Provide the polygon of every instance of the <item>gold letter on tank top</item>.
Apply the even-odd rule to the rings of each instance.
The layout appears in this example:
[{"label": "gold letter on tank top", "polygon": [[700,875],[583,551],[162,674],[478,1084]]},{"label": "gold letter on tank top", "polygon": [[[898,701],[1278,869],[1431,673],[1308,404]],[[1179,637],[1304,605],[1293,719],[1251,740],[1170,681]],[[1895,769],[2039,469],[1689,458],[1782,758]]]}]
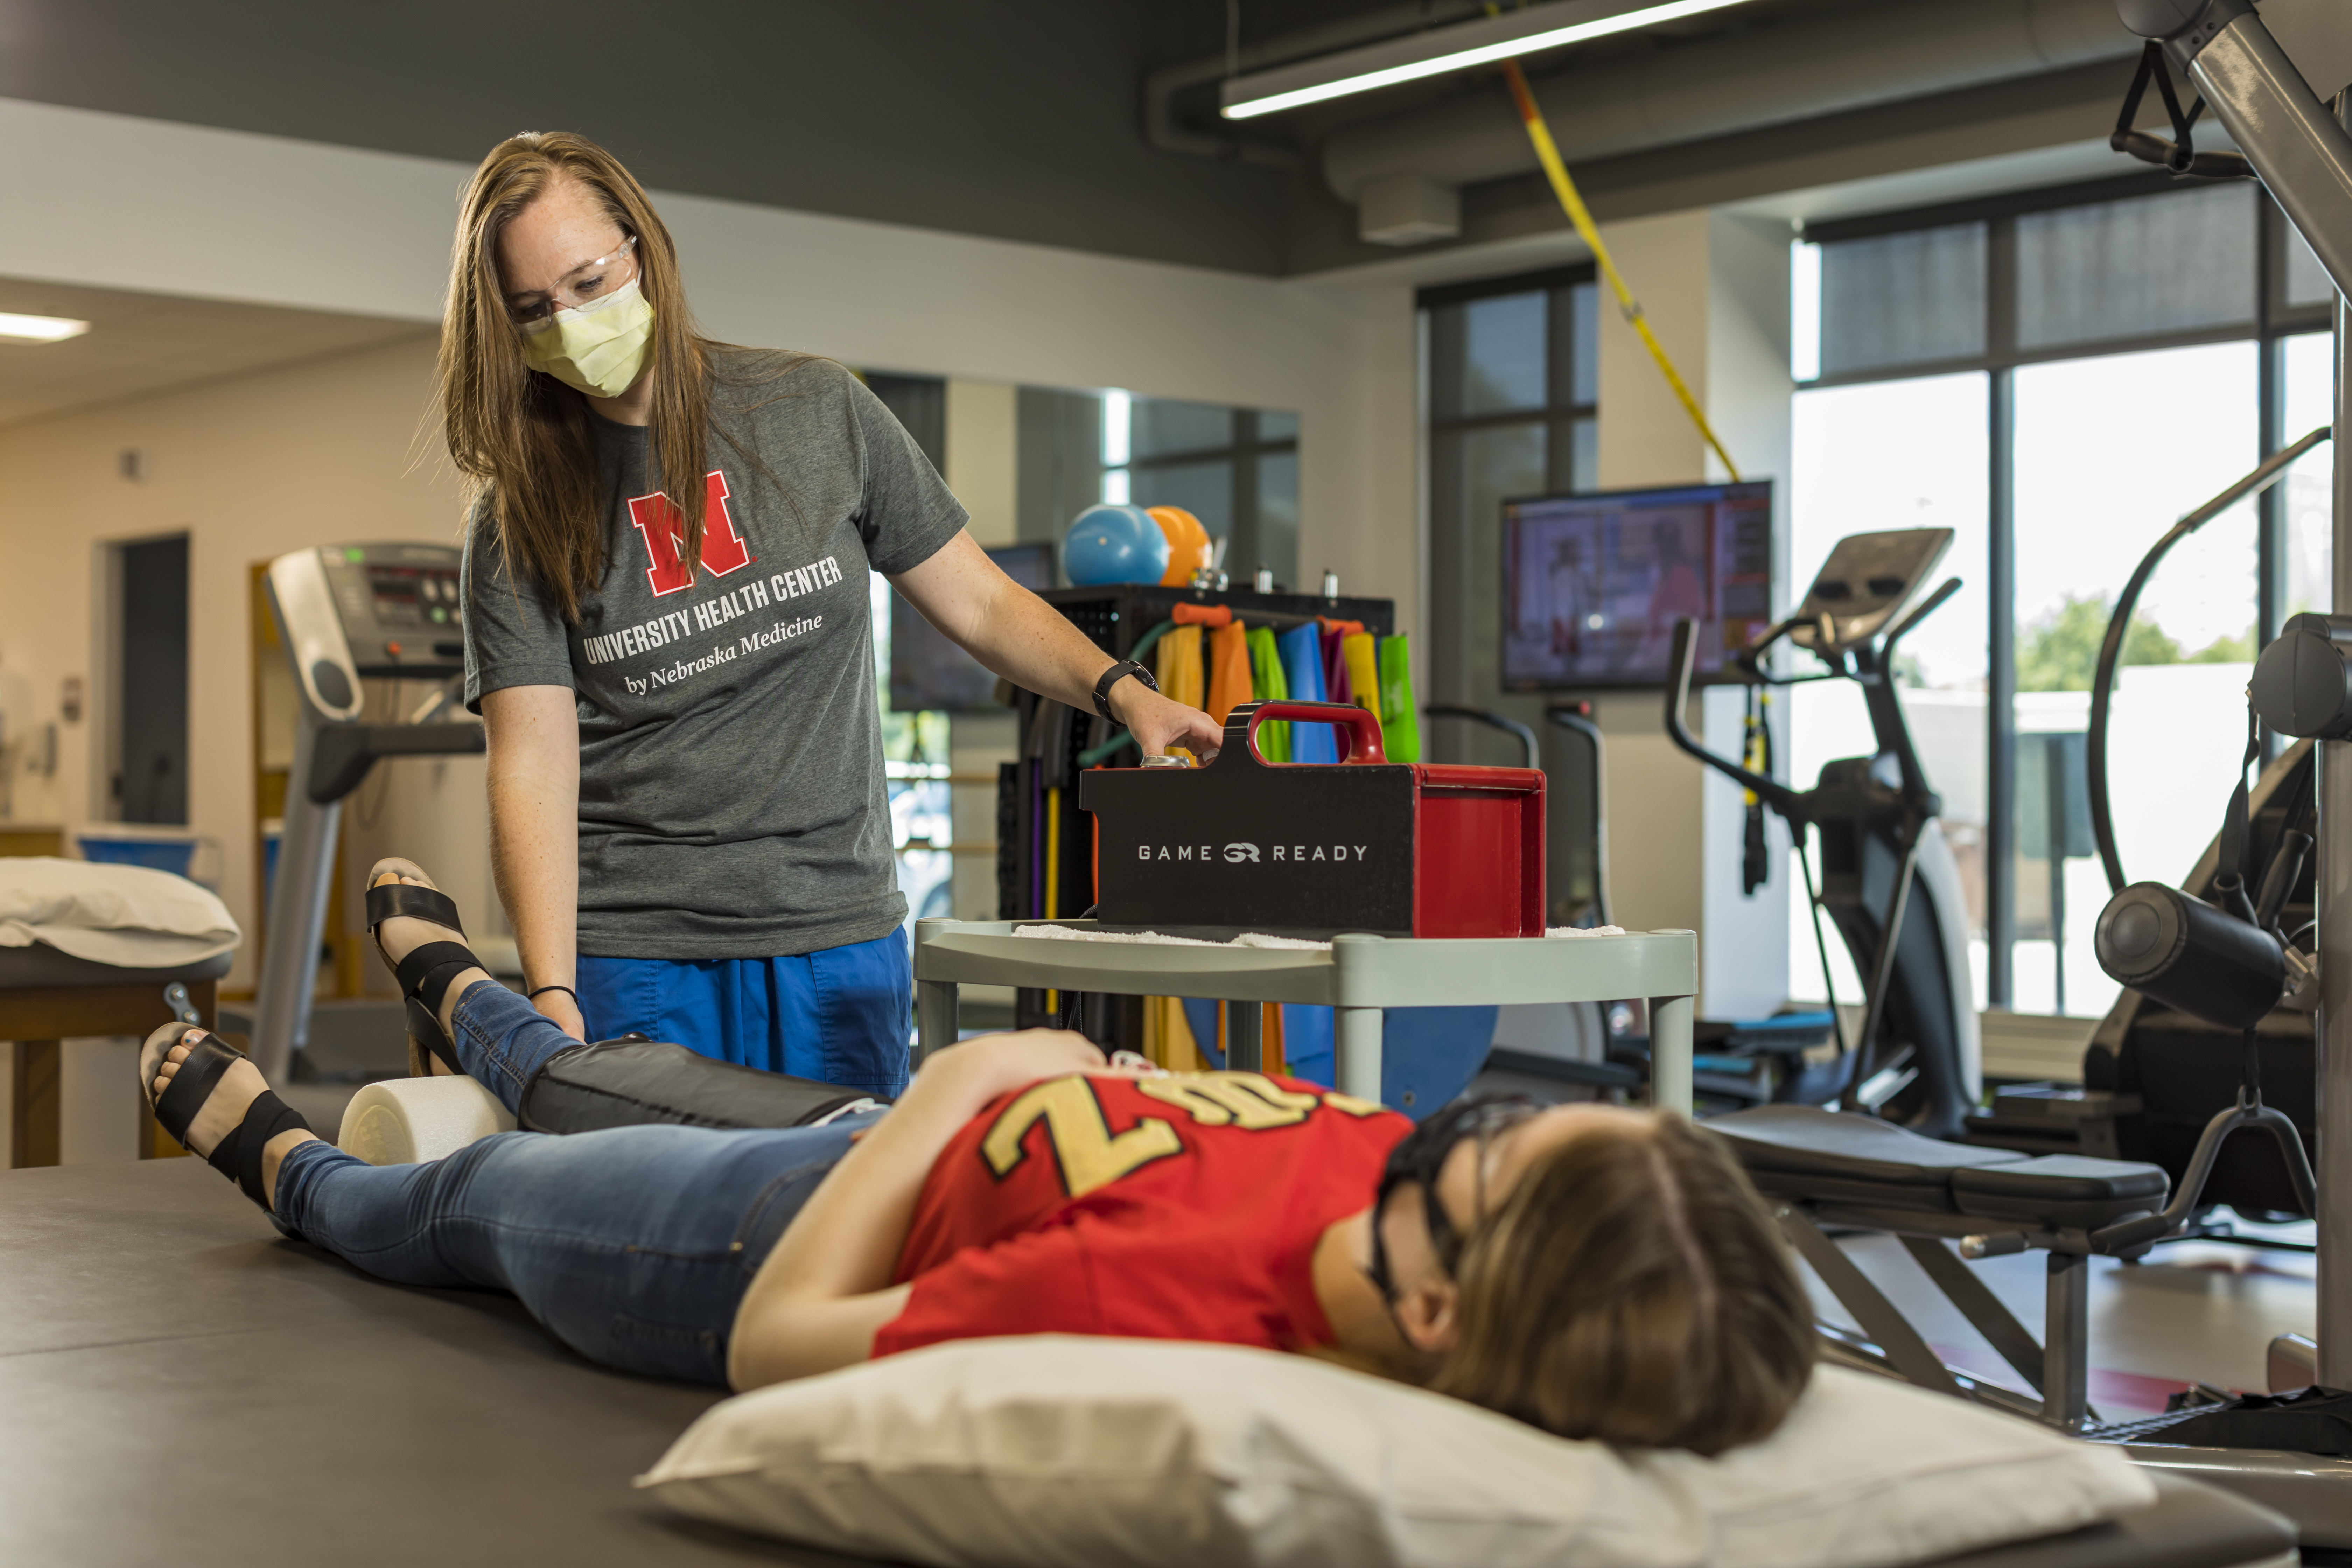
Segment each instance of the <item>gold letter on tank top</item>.
[{"label": "gold letter on tank top", "polygon": [[1075,1199],[1109,1184],[1150,1162],[1182,1152],[1182,1142],[1171,1123],[1147,1117],[1129,1131],[1114,1135],[1086,1078],[1074,1076],[1040,1082],[1011,1102],[982,1141],[981,1153],[1000,1181],[1024,1162],[1024,1142],[1030,1128],[1044,1121],[1067,1195]]},{"label": "gold letter on tank top", "polygon": [[1235,1125],[1247,1131],[1297,1124],[1319,1103],[1316,1095],[1284,1089],[1261,1075],[1238,1071],[1174,1075],[1138,1080],[1138,1091],[1184,1110],[1198,1123],[1214,1126]]}]

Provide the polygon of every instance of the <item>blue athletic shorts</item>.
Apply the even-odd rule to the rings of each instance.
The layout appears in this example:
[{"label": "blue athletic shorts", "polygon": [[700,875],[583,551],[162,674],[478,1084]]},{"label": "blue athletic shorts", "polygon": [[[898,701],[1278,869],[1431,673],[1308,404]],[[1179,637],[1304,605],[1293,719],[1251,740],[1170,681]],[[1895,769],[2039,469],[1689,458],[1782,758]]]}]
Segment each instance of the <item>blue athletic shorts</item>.
[{"label": "blue athletic shorts", "polygon": [[693,961],[581,956],[577,965],[580,994],[590,1039],[612,1038],[633,1031],[681,1045],[708,1057],[895,1098],[904,1090],[909,1073],[912,980],[906,936],[896,930],[877,939],[799,956]]}]

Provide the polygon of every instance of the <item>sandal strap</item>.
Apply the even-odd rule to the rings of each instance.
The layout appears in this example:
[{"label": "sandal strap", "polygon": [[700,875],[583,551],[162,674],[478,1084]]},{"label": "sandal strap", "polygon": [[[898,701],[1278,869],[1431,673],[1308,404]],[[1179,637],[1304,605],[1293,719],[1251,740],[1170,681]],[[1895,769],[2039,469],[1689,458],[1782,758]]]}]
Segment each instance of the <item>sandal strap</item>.
[{"label": "sandal strap", "polygon": [[464,933],[457,906],[441,890],[405,883],[394,883],[365,889],[365,917],[372,935],[385,919],[400,916],[421,918]]},{"label": "sandal strap", "polygon": [[190,1047],[190,1052],[153,1105],[154,1119],[174,1141],[185,1145],[188,1130],[221,1077],[245,1057],[209,1034]]},{"label": "sandal strap", "polygon": [[465,968],[481,967],[480,960],[464,943],[439,942],[422,945],[401,961],[394,972],[404,995],[415,995],[436,1014],[449,981]]},{"label": "sandal strap", "polygon": [[271,1091],[265,1091],[254,1100],[237,1131],[223,1142],[224,1149],[234,1143],[236,1149],[235,1178],[245,1195],[266,1210],[269,1207],[263,1169],[264,1150],[268,1142],[287,1130],[313,1131],[305,1119]]},{"label": "sandal strap", "polygon": [[464,1076],[467,1070],[458,1058],[452,1041],[440,1026],[436,1008],[428,1008],[418,997],[409,996],[404,1002],[406,1026],[409,1036],[430,1055],[446,1064],[453,1074]]}]

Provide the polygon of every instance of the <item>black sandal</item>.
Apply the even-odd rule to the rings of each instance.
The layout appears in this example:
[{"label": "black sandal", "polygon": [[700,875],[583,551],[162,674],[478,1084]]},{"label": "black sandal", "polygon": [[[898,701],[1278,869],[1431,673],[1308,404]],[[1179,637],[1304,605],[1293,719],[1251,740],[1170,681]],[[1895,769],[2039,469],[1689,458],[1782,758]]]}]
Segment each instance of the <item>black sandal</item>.
[{"label": "black sandal", "polygon": [[[197,1026],[175,1023],[163,1026],[149,1037],[145,1047],[156,1047],[154,1068],[146,1070],[143,1047],[142,1087],[156,1122],[184,1149],[189,1148],[188,1131],[224,1074],[245,1056],[209,1033],[189,1047],[189,1053],[159,1096],[154,1086],[165,1056]],[[266,1088],[251,1103],[239,1125],[224,1136],[205,1159],[210,1166],[236,1182],[243,1193],[266,1211],[270,1208],[263,1171],[263,1150],[270,1141],[289,1129],[313,1132],[306,1119]]]},{"label": "black sandal", "polygon": [[412,1077],[428,1076],[427,1056],[440,1059],[453,1075],[465,1075],[452,1042],[436,1016],[450,983],[465,969],[485,967],[469,948],[457,942],[435,942],[423,944],[395,964],[383,952],[378,931],[383,921],[400,916],[420,918],[464,933],[457,908],[413,862],[394,857],[378,861],[368,876],[371,884],[385,873],[422,879],[428,884],[396,883],[366,887],[365,913],[370,934],[399,985],[404,997]]}]

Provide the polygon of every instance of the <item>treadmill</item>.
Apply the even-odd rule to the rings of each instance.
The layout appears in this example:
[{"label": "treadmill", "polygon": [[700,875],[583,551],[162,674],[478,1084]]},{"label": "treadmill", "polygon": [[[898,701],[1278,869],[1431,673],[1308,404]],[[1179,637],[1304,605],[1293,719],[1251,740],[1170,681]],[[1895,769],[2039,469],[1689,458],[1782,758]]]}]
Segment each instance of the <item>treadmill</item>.
[{"label": "treadmill", "polygon": [[[271,562],[266,578],[269,605],[295,677],[299,714],[256,1006],[252,1057],[270,1082],[281,1085],[309,1039],[318,958],[328,910],[342,805],[383,757],[477,754],[485,751],[484,730],[457,700],[463,673],[462,551],[453,546],[402,542],[329,544],[289,552]],[[439,689],[399,722],[367,722],[362,681],[371,679],[441,682]]]}]

